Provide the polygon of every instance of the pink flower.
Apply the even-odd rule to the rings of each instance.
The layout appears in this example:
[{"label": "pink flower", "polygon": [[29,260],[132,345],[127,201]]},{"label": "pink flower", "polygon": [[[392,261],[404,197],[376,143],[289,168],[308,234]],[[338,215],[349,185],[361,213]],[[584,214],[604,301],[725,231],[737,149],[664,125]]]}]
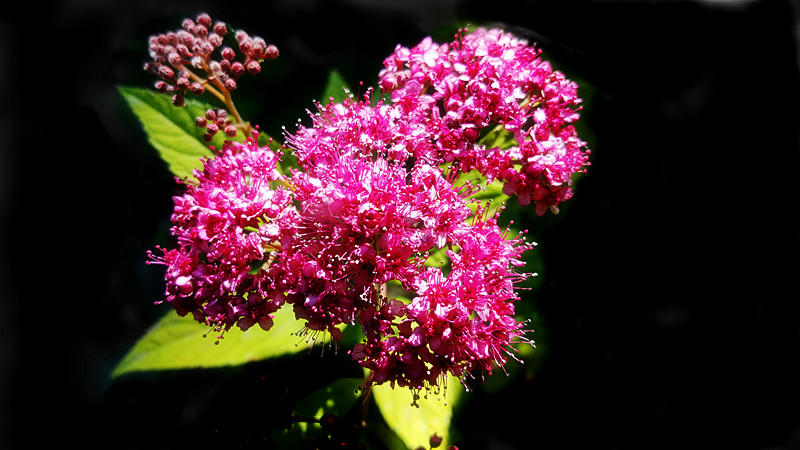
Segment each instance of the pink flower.
[{"label": "pink flower", "polygon": [[251,138],[246,143],[228,142],[215,157],[203,161],[203,169],[194,171],[196,182],[186,181],[186,193],[174,198],[173,226],[171,232],[177,239],[177,248],[162,251],[161,258],[150,252],[151,261],[167,265],[166,299],[182,315],[192,311],[196,319],[220,330],[227,330],[235,323],[245,330],[257,322],[267,330],[272,324],[269,314],[281,306],[284,287],[271,276],[271,265],[281,247],[291,241],[297,215],[292,203],[292,195],[279,184],[283,177],[277,170],[277,155],[265,147],[260,149]]},{"label": "pink flower", "polygon": [[[516,194],[520,203],[524,205],[534,202],[539,216],[549,207],[557,212],[557,205],[571,196],[572,175],[588,166],[588,151],[571,124],[578,120],[581,100],[577,95],[577,84],[566,79],[562,73],[552,70],[549,63],[539,58],[540,51],[501,29],[481,29],[462,35],[450,44],[438,45],[427,38],[411,49],[399,46],[384,62],[384,68],[379,75],[379,84],[384,92],[391,92],[392,101],[402,107],[405,112],[417,114],[423,111],[427,118],[423,120],[436,145],[437,158],[442,162],[458,162],[462,171],[478,170],[490,179],[499,178],[505,181],[505,192],[509,195]],[[514,139],[497,141],[504,134]]]},{"label": "pink flower", "polygon": [[373,370],[375,382],[389,382],[415,389],[433,385],[447,373],[463,379],[468,372],[478,369],[491,373],[494,368],[506,365],[512,343],[528,342],[524,323],[515,319],[513,302],[518,299],[513,286],[526,276],[511,270],[521,265],[520,254],[532,246],[517,239],[507,239],[507,232],[500,230],[493,218],[487,218],[470,226],[465,224],[455,235],[453,242],[461,250],[457,252],[447,251],[452,263],[450,274],[446,275],[438,267],[419,272],[411,287],[416,295],[408,305],[393,301],[359,315],[359,320],[365,332],[366,342],[355,347],[352,355],[361,365]]}]

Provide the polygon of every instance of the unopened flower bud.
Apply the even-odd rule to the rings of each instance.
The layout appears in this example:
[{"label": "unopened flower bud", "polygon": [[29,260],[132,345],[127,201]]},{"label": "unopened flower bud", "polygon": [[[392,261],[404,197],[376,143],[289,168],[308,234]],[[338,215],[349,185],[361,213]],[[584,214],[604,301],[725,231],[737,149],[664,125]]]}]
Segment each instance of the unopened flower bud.
[{"label": "unopened flower bud", "polygon": [[213,61],[210,61],[209,66],[210,73],[215,74],[221,72],[221,67],[219,63],[220,62],[215,61],[211,60]]},{"label": "unopened flower bud", "polygon": [[176,50],[180,56],[184,57],[185,58],[190,58],[193,56],[186,45],[182,44],[178,44],[177,46],[176,44]]},{"label": "unopened flower bud", "polygon": [[249,37],[247,33],[245,31],[241,30],[240,30],[236,32],[236,36],[237,42],[241,42]]},{"label": "unopened flower bud", "polygon": [[209,142],[213,139],[213,135],[208,133],[205,133],[203,136],[204,141]]},{"label": "unopened flower bud", "polygon": [[185,30],[179,30],[176,35],[177,40],[179,44],[183,44],[187,46],[187,47],[191,47],[194,43],[195,38],[191,34]]},{"label": "unopened flower bud", "polygon": [[191,66],[197,69],[202,69],[203,65],[203,60],[200,56],[196,56],[191,59]]},{"label": "unopened flower bud", "polygon": [[219,127],[214,123],[212,122],[207,125],[207,132],[213,136],[215,134],[219,131]]},{"label": "unopened flower bud", "polygon": [[251,53],[254,58],[263,58],[267,47],[267,45],[263,38],[259,37],[254,37],[251,42]]},{"label": "unopened flower bud", "polygon": [[183,63],[181,56],[176,52],[172,52],[167,55],[167,60],[171,65],[176,66],[177,66]]},{"label": "unopened flower bud", "polygon": [[212,21],[210,15],[204,12],[198,15],[196,19],[197,23],[205,27],[206,27],[210,26]]},{"label": "unopened flower bud", "polygon": [[193,27],[191,31],[194,35],[203,38],[201,37],[206,37],[208,34],[208,30],[207,28],[200,25],[197,25]]},{"label": "unopened flower bud", "polygon": [[229,73],[231,68],[231,63],[230,61],[226,59],[222,59],[219,63],[221,68],[223,72]]},{"label": "unopened flower bud", "polygon": [[160,76],[166,80],[170,81],[174,79],[174,72],[172,69],[167,66],[162,65],[158,68],[158,72]]},{"label": "unopened flower bud", "polygon": [[245,72],[245,68],[243,64],[242,63],[237,61],[238,62],[233,62],[231,65],[231,74],[236,77],[240,76],[241,75]]},{"label": "unopened flower bud", "polygon": [[197,52],[203,55],[209,55],[213,50],[215,48],[210,42],[206,41],[201,41],[199,45],[199,52]]},{"label": "unopened flower bud", "polygon": [[237,133],[237,129],[235,125],[228,125],[224,130],[225,134],[229,137],[235,137]]},{"label": "unopened flower bud", "polygon": [[201,116],[199,116],[195,118],[195,126],[197,126],[199,128],[205,128],[207,124],[206,118]]},{"label": "unopened flower bud", "polygon": [[212,121],[216,119],[216,114],[214,110],[212,109],[208,109],[205,114],[205,116],[207,119]]},{"label": "unopened flower bud", "polygon": [[235,80],[231,78],[229,78],[229,79],[225,81],[225,87],[230,91],[232,91],[236,89],[237,88],[237,84]]},{"label": "unopened flower bud", "polygon": [[264,54],[264,58],[267,59],[275,59],[279,56],[279,52],[278,48],[274,45],[270,44],[266,49]]},{"label": "unopened flower bud", "polygon": [[253,60],[249,62],[248,62],[246,67],[248,71],[249,72],[254,75],[258,74],[259,73],[261,69],[260,65],[257,61]]},{"label": "unopened flower bud", "polygon": [[218,47],[222,44],[223,38],[219,35],[215,33],[213,33],[208,36],[208,41],[214,48]]},{"label": "unopened flower bud", "polygon": [[180,92],[179,92],[172,97],[172,103],[176,106],[184,106],[185,104],[185,99],[182,93]]},{"label": "unopened flower bud", "polygon": [[190,82],[188,78],[184,78],[182,77],[177,79],[176,86],[177,88],[183,90],[188,89],[190,85]]},{"label": "unopened flower bud", "polygon": [[190,88],[191,92],[195,95],[199,95],[203,94],[205,89],[204,88],[201,83],[197,82],[195,82],[191,84]]},{"label": "unopened flower bud", "polygon": [[229,61],[234,59],[236,55],[234,50],[230,47],[225,46],[227,47],[222,48],[221,52],[220,52],[222,57],[226,60],[230,60]]},{"label": "unopened flower bud", "polygon": [[225,23],[220,21],[219,21],[214,24],[213,31],[218,35],[223,36],[227,33],[227,29]]},{"label": "unopened flower bud", "polygon": [[182,21],[182,28],[183,28],[187,31],[191,31],[191,29],[195,26],[194,22],[190,19],[187,18]]},{"label": "unopened flower bud", "polygon": [[154,86],[156,90],[162,93],[163,93],[167,92],[167,88],[168,84],[164,81],[159,80],[154,83]]},{"label": "unopened flower bud", "polygon": [[437,434],[435,433],[430,437],[429,442],[431,449],[436,448],[440,446],[443,440],[443,438]]}]

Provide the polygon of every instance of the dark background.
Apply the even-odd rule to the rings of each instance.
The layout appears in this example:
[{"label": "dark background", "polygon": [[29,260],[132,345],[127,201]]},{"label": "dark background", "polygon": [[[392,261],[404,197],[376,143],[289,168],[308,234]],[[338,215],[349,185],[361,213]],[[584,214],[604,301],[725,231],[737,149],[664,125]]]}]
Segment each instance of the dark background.
[{"label": "dark background", "polygon": [[536,290],[529,294],[543,353],[523,376],[512,376],[499,394],[478,390],[456,417],[462,448],[800,448],[800,305],[797,286],[798,228],[798,5],[790,1],[720,2],[477,2],[281,1],[171,4],[148,1],[24,3],[0,11],[0,212],[2,219],[0,289],[0,448],[177,448],[258,446],[286,401],[281,386],[320,385],[333,362],[250,365],[234,370],[132,378],[113,384],[106,378],[117,361],[165,310],[152,305],[163,289],[160,270],[144,265],[145,251],[166,238],[175,183],[114,89],[118,85],[148,86],[153,80],[141,71],[148,35],[179,27],[181,18],[203,10],[278,45],[282,57],[262,75],[245,81],[239,109],[277,136],[282,124],[290,128],[321,90],[328,66],[337,65],[350,83],[373,84],[382,61],[399,42],[411,47],[429,33],[447,41],[441,30],[465,20],[503,23],[539,43],[555,66],[581,82],[587,105],[581,121],[593,151],[591,167],[557,220],[530,218],[544,267]]}]

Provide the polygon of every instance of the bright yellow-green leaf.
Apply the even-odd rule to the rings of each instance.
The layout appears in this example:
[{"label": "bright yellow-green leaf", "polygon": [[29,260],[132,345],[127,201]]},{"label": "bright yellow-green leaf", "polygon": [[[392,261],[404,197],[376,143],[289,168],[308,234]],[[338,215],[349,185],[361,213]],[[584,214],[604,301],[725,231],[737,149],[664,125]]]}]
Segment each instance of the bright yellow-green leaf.
[{"label": "bright yellow-green leaf", "polygon": [[296,320],[291,307],[284,307],[274,315],[274,326],[268,331],[263,331],[257,324],[244,333],[236,326],[224,334],[224,338],[216,344],[217,339],[214,332],[209,333],[209,327],[194,321],[190,313],[182,318],[172,311],[153,326],[134,346],[112,372],[112,378],[128,373],[142,371],[219,367],[246,363],[298,352],[310,348],[303,338],[293,334],[303,328],[305,322]]},{"label": "bright yellow-green leaf", "polygon": [[459,380],[449,375],[447,381],[447,389],[439,396],[432,393],[426,396],[423,390],[417,402],[419,406],[412,406],[413,396],[410,389],[397,387],[393,389],[386,383],[374,387],[372,394],[386,422],[409,449],[415,449],[420,446],[430,448],[429,440],[433,434],[437,434],[444,439],[440,448],[447,448],[454,406],[458,401],[464,390]]},{"label": "bright yellow-green leaf", "polygon": [[[151,145],[156,148],[162,158],[168,165],[170,171],[180,177],[191,177],[193,169],[203,167],[200,158],[212,156],[209,145],[220,148],[228,137],[222,132],[217,133],[211,141],[207,143],[202,139],[206,129],[195,126],[195,117],[204,116],[207,109],[216,108],[214,105],[202,102],[192,98],[186,98],[185,106],[179,107],[172,104],[169,96],[147,89],[131,87],[120,87],[119,91],[141,123]],[[232,139],[243,141],[245,137],[240,129],[238,136]]]}]

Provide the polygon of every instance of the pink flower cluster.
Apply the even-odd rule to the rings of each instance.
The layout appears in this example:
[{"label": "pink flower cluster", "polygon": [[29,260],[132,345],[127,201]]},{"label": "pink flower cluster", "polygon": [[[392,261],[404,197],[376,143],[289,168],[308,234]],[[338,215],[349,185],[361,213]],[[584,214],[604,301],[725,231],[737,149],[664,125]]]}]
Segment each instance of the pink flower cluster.
[{"label": "pink flower cluster", "polygon": [[[577,119],[576,85],[538,58],[539,52],[502,31],[482,29],[441,46],[427,39],[410,50],[399,46],[380,75],[380,86],[391,93],[392,102],[373,101],[371,89],[360,99],[318,105],[310,124],[286,135],[287,144],[297,157],[298,168],[282,175],[277,164],[280,155],[256,144],[257,133],[244,143],[229,142],[186,182],[186,193],[174,198],[173,229],[178,247],[150,255],[151,261],[167,265],[166,299],[181,314],[190,314],[222,333],[235,325],[245,330],[257,323],[266,330],[272,326],[271,314],[287,303],[298,317],[309,331],[329,333],[334,340],[342,340],[341,324],[362,326],[363,340],[350,351],[352,358],[372,373],[370,381],[420,389],[437,385],[448,373],[462,379],[475,369],[490,372],[507,364],[514,343],[527,342],[525,322],[515,319],[516,284],[528,275],[514,271],[524,265],[520,256],[533,245],[501,228],[480,203],[471,211],[469,199],[481,186],[455,181],[466,172],[476,169],[489,178],[502,178],[507,193],[516,193],[521,203],[535,202],[539,213],[570,197],[570,175],[586,165],[586,153],[571,124]],[[510,147],[488,147],[480,142],[498,126],[517,141]],[[261,45],[241,33],[245,47],[263,57]],[[197,126],[209,126],[223,119],[215,112]],[[449,263],[440,267],[430,263],[445,256]]]},{"label": "pink flower cluster", "polygon": [[158,256],[150,251],[150,262],[166,264],[166,300],[182,315],[191,312],[197,320],[224,332],[234,324],[245,330],[257,322],[266,331],[272,326],[271,314],[283,303],[285,287],[277,267],[270,264],[283,246],[290,246],[297,214],[292,204],[293,196],[281,183],[284,179],[276,167],[279,156],[266,148],[259,148],[252,139],[244,143],[228,141],[216,157],[203,160],[203,170],[194,170],[195,182],[186,181],[186,193],[173,198],[175,204],[171,232],[177,239],[177,248],[160,250],[162,255]]},{"label": "pink flower cluster", "polygon": [[[459,34],[453,42],[439,46],[428,37],[411,49],[397,45],[394,53],[385,60],[379,83],[383,92],[390,92],[392,101],[403,106],[406,111],[426,111],[429,132],[437,136],[436,145],[439,157],[448,162],[456,161],[464,171],[477,170],[490,179],[498,178],[504,181],[504,192],[508,195],[516,194],[520,205],[535,203],[537,214],[541,215],[549,208],[557,212],[557,204],[572,197],[571,176],[588,165],[588,151],[577,135],[573,123],[578,119],[581,100],[577,95],[577,84],[551,68],[550,64],[539,57],[540,51],[501,29],[480,29],[465,35]],[[513,136],[513,144],[496,145],[490,137],[504,132]]]}]

